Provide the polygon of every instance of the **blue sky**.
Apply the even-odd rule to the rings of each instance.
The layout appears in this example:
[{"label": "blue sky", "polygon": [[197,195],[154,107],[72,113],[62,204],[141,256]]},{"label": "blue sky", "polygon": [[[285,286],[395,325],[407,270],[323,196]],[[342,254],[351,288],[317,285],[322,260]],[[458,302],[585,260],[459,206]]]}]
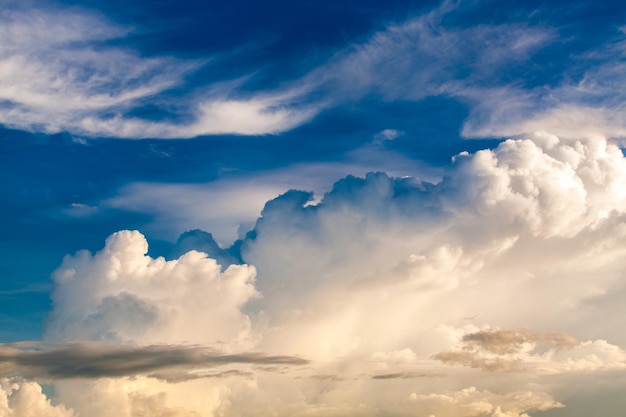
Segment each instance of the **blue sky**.
[{"label": "blue sky", "polygon": [[[0,405],[19,414],[19,397],[50,395],[50,416],[65,416],[70,408],[83,415],[108,417],[106,409],[79,400],[87,392],[106,403],[116,391],[119,416],[144,416],[156,404],[171,415],[250,415],[248,406],[264,414],[479,416],[618,416],[626,356],[619,318],[626,285],[623,276],[623,221],[626,211],[626,163],[621,152],[626,140],[626,8],[618,1],[595,2],[395,1],[204,2],[192,1],[5,1],[0,2],[0,249],[0,378]],[[99,355],[155,355],[166,363],[191,345],[214,352],[221,367],[192,361],[137,371],[120,360],[118,373],[55,374],[45,356],[80,348],[88,361]],[[40,365],[6,359],[31,352],[43,354]],[[146,385],[127,398],[121,394],[131,379]],[[214,392],[209,405],[181,393]],[[571,395],[573,383],[588,386],[579,397]],[[55,387],[42,395],[26,390],[38,386]],[[589,380],[603,377],[604,387],[588,387]],[[277,360],[284,367],[282,375],[269,369]],[[196,290],[207,294],[205,305],[194,298]],[[21,347],[23,341],[36,341],[37,348]]]}]

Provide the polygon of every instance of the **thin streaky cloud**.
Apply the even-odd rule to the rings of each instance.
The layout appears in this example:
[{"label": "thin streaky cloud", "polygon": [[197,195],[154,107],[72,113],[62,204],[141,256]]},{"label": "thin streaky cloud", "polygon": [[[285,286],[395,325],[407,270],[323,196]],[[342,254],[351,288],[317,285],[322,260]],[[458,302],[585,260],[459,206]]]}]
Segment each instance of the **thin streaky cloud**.
[{"label": "thin streaky cloud", "polygon": [[[58,378],[62,379],[83,378],[87,379],[136,375],[156,375],[160,372],[185,370],[187,374],[198,376],[193,370],[235,364],[274,365],[282,365],[301,366],[310,363],[302,358],[282,355],[274,356],[256,352],[249,352],[225,354],[214,349],[200,346],[170,345],[140,346],[101,344],[93,342],[74,343],[56,346],[49,346],[37,344],[21,345],[4,344],[0,346],[0,368],[5,377],[15,374],[33,378]],[[220,376],[215,372],[207,375],[211,377]]]}]

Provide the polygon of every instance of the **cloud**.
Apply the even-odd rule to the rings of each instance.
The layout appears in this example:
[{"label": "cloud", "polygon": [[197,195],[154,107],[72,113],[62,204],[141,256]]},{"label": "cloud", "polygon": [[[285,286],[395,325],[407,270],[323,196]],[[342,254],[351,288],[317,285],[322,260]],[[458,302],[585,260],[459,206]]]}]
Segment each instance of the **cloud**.
[{"label": "cloud", "polygon": [[[290,191],[267,203],[252,233],[242,244],[242,260],[254,264],[258,271],[257,289],[265,296],[250,303],[265,313],[263,351],[300,353],[332,374],[341,368],[345,378],[366,374],[453,373],[457,383],[479,380],[500,392],[529,388],[528,375],[568,374],[579,357],[605,357],[588,370],[621,369],[620,353],[611,356],[609,348],[577,353],[585,343],[576,340],[598,340],[588,323],[595,320],[609,323],[603,333],[613,347],[624,343],[617,320],[620,308],[609,310],[595,302],[593,308],[583,308],[588,297],[602,297],[621,287],[623,223],[626,163],[620,149],[604,139],[566,140],[540,133],[529,140],[507,140],[494,149],[459,155],[435,185],[412,178],[392,178],[382,173],[370,173],[364,178],[348,177],[338,182],[316,205],[309,205],[311,193]],[[524,370],[504,383],[501,377],[461,373],[456,367],[440,368],[434,363],[439,360],[493,371]],[[470,319],[493,330],[475,327],[451,334],[446,326],[463,329]],[[357,358],[368,358],[367,364],[356,365]],[[374,352],[406,352],[378,356]]]},{"label": "cloud", "polygon": [[[253,222],[258,216],[265,202],[279,194],[283,189],[280,185],[258,179],[246,178],[242,180],[221,180],[206,184],[137,183],[130,184],[119,190],[119,194],[105,202],[104,206],[152,214],[155,218],[154,229],[147,229],[158,235],[174,236],[182,230],[197,228],[208,230],[221,242],[227,244],[235,240],[240,225]],[[166,230],[155,229],[164,225],[168,226]]]},{"label": "cloud", "polygon": [[593,50],[569,54],[567,67],[561,77],[562,81],[557,84],[546,84],[527,89],[514,85],[502,85],[479,89],[477,85],[458,90],[457,97],[468,102],[472,109],[462,129],[462,135],[470,137],[506,137],[529,134],[538,131],[546,131],[562,137],[579,138],[594,136],[605,136],[623,140],[626,134],[626,126],[621,115],[624,111],[624,57],[626,41],[623,30],[616,30],[605,44],[596,46]]},{"label": "cloud", "polygon": [[522,349],[522,345],[526,343],[538,343],[557,348],[564,348],[576,346],[578,342],[573,336],[563,333],[550,333],[536,332],[526,329],[519,329],[517,330],[491,330],[474,332],[463,336],[463,341],[471,345],[476,345],[483,349],[497,354],[517,352]]},{"label": "cloud", "polygon": [[581,371],[626,369],[626,353],[619,347],[602,340],[579,342],[571,335],[565,333],[539,332],[526,329],[509,330],[487,329],[464,334],[461,339],[459,350],[436,353],[433,358],[445,363],[466,366],[490,372],[503,372],[533,370],[537,372],[560,373],[576,370]]},{"label": "cloud", "polygon": [[26,349],[9,345],[0,345],[0,368],[6,376],[12,369],[21,376],[31,379],[69,379],[78,378],[89,379],[144,375],[154,376],[158,378],[176,371],[177,381],[199,377],[238,376],[240,371],[232,370],[197,374],[199,370],[221,366],[237,364],[272,365],[305,365],[309,362],[302,358],[282,356],[271,356],[256,352],[247,352],[227,354],[206,347],[190,345],[166,345],[144,346],[117,345],[81,342],[52,347],[32,345]]},{"label": "cloud", "polygon": [[34,382],[0,378],[0,412],[3,416],[12,417],[29,417],[33,416],[52,417],[75,417],[76,414],[62,405],[52,405],[51,402],[42,391],[42,387],[38,384]]},{"label": "cloud", "polygon": [[180,342],[207,344],[222,342],[224,347],[246,346],[254,337],[249,318],[240,309],[248,300],[258,295],[254,287],[255,268],[245,265],[231,265],[222,272],[216,261],[199,252],[192,251],[172,261],[146,256],[148,247],[145,238],[139,232],[121,231],[109,237],[103,250],[93,255],[85,251],[66,257],[62,265],[54,274],[56,287],[52,295],[54,309],[47,322],[45,338],[50,341],[85,340],[107,340],[123,342],[141,342],[142,344]]},{"label": "cloud", "polygon": [[518,370],[520,369],[518,362],[518,359],[498,358],[487,358],[481,357],[470,352],[460,351],[462,352],[441,352],[432,357],[445,363],[454,364],[476,368],[491,372],[508,372]]},{"label": "cloud", "polygon": [[156,138],[160,139],[183,138],[190,138],[205,135],[232,134],[241,135],[255,135],[274,134],[289,130],[309,120],[315,111],[307,109],[301,111],[287,108],[289,103],[285,103],[277,96],[268,96],[261,98],[244,99],[215,98],[209,97],[198,103],[194,116],[195,121],[189,124],[156,121],[125,117],[121,114],[108,118],[103,118],[88,116],[80,120],[80,125],[71,130],[85,135],[124,138]]},{"label": "cloud", "polygon": [[481,391],[472,386],[460,391],[443,394],[420,395],[412,394],[410,398],[421,406],[421,410],[427,414],[435,409],[436,416],[459,416],[466,417],[484,415],[492,417],[528,417],[527,411],[543,411],[563,406],[555,401],[546,393],[516,392],[503,395],[499,395],[486,391]]},{"label": "cloud", "polygon": [[[184,138],[216,134],[234,134],[257,135],[285,131],[311,118],[313,109],[289,107],[291,93],[275,92],[246,97],[236,96],[237,81],[227,88],[217,83],[210,83],[189,95],[182,97],[171,90],[185,86],[185,77],[207,63],[206,59],[191,61],[164,56],[148,57],[133,49],[111,45],[129,34],[133,29],[113,24],[95,13],[78,9],[66,10],[40,6],[36,9],[9,7],[0,15],[2,44],[0,50],[0,123],[11,128],[47,133],[68,132],[76,135],[124,138]],[[161,120],[139,118],[131,114],[146,103],[150,103],[170,115]]]},{"label": "cloud", "polygon": [[311,76],[326,80],[330,85],[352,98],[372,92],[378,93],[388,99],[405,99],[418,100],[433,95],[447,94],[460,86],[481,84],[488,85],[499,82],[498,70],[528,59],[531,54],[552,41],[556,33],[550,28],[534,27],[524,24],[468,25],[464,27],[448,27],[441,22],[446,16],[456,13],[463,14],[463,10],[451,2],[443,2],[440,6],[425,14],[408,19],[403,22],[390,24],[384,29],[374,34],[361,44],[353,45],[340,52],[324,67],[312,72]]},{"label": "cloud", "polygon": [[[467,104],[470,111],[460,132],[462,136],[472,138],[525,136],[541,130],[560,136],[579,139],[594,136],[606,136],[618,139],[626,137],[626,126],[621,116],[624,112],[624,57],[626,41],[623,28],[616,30],[604,45],[595,45],[593,50],[578,51],[571,44],[572,40],[560,34],[561,26],[533,25],[527,22],[491,24],[470,24],[459,27],[444,22],[472,12],[475,5],[443,1],[439,6],[427,13],[388,26],[372,35],[364,42],[352,45],[339,52],[326,64],[314,70],[305,79],[305,84],[329,93],[329,102],[357,101],[368,94],[378,94],[386,100],[407,100],[418,101],[431,96],[444,96]],[[561,48],[556,53],[572,48],[570,54],[559,59],[567,63],[558,74],[560,81],[554,81],[552,74],[529,83],[527,79],[533,71],[533,65],[542,65],[537,53],[548,51],[552,48]],[[523,76],[515,76],[517,69],[525,64],[528,69]]]},{"label": "cloud", "polygon": [[[4,347],[22,362],[6,357],[6,375],[15,375],[18,364],[40,384],[40,375],[54,380],[55,400],[83,415],[98,417],[142,415],[156,410],[183,415],[349,415],[365,416],[383,412],[396,415],[477,416],[522,416],[571,404],[572,375],[594,378],[610,373],[624,375],[623,304],[601,302],[623,288],[626,187],[626,159],[616,145],[599,136],[577,141],[540,133],[528,139],[507,140],[494,149],[457,155],[436,183],[413,177],[395,178],[380,172],[342,178],[317,202],[311,192],[290,190],[266,203],[253,229],[231,248],[221,248],[200,231],[182,236],[177,259],[146,257],[147,242],[139,232],[121,231],[108,238],[103,249],[95,254],[83,251],[67,257],[54,275],[53,309],[46,325],[45,344],[53,347],[28,357],[29,347]],[[53,379],[53,355],[61,355],[68,376],[86,371],[93,379]],[[237,258],[247,264],[224,266],[194,249],[195,244],[223,259]],[[68,341],[91,347],[85,341],[98,342],[97,349],[67,349]],[[40,368],[33,365],[33,357],[44,362]],[[618,376],[609,385],[621,387]],[[263,352],[255,357],[240,352]],[[272,358],[287,358],[274,364]]]},{"label": "cloud", "polygon": [[[117,25],[87,11],[44,8],[23,10],[11,8],[3,14],[0,83],[0,123],[13,128],[50,133],[65,131],[87,137],[100,136],[122,138],[184,138],[221,134],[259,135],[285,132],[310,121],[321,111],[375,95],[386,101],[401,100],[418,101],[435,95],[451,98],[469,106],[470,112],[460,133],[467,137],[505,137],[527,135],[542,130],[565,137],[580,138],[596,135],[622,138],[626,129],[620,116],[623,112],[623,31],[616,31],[614,38],[596,50],[570,53],[558,83],[550,79],[530,87],[524,78],[514,76],[520,65],[533,64],[534,55],[555,45],[567,49],[568,43],[559,37],[558,28],[521,22],[516,23],[451,25],[447,21],[473,13],[474,5],[444,2],[429,12],[387,25],[362,41],[346,45],[327,58],[326,62],[295,79],[292,74],[282,74],[284,81],[279,88],[248,92],[244,84],[255,75],[226,81],[207,79],[192,87],[185,78],[211,63],[209,59],[186,60],[165,56],[143,56],[138,50],[112,46],[110,41],[121,42],[134,29]],[[146,103],[160,110],[165,116],[155,119],[134,116]],[[378,134],[381,138],[396,137],[399,131],[387,129]]]},{"label": "cloud", "polygon": [[0,53],[3,69],[0,73],[0,83],[3,87],[0,97],[4,104],[0,113],[0,121],[10,127],[49,132],[57,132],[66,128],[79,134],[81,121],[87,114],[116,109],[127,109],[134,101],[154,95],[177,84],[184,73],[194,66],[165,58],[142,58],[131,51],[109,47],[97,48],[98,44],[125,36],[129,29],[113,25],[92,14],[44,9],[24,11],[9,9],[2,17],[2,34],[3,42]]},{"label": "cloud", "polygon": [[399,378],[404,379],[422,378],[426,378],[441,377],[445,375],[441,374],[434,374],[415,372],[401,372],[397,373],[380,374],[372,376],[372,379],[382,380],[389,379],[395,379]]},{"label": "cloud", "polygon": [[270,170],[246,172],[235,172],[208,183],[178,183],[136,182],[123,186],[116,195],[101,202],[98,208],[102,210],[113,207],[135,212],[146,213],[153,217],[153,221],[147,225],[145,230],[153,236],[165,237],[172,240],[183,230],[198,229],[209,230],[218,242],[224,246],[239,238],[254,225],[265,203],[289,189],[307,189],[315,194],[314,200],[318,201],[334,182],[347,175],[364,175],[373,170],[383,170],[397,176],[415,175],[416,169],[424,179],[435,179],[441,176],[440,170],[429,168],[397,153],[370,146],[365,146],[347,153],[342,162],[316,162],[295,164]]},{"label": "cloud", "polygon": [[381,144],[387,141],[391,141],[403,135],[406,132],[396,130],[394,129],[384,129],[374,135],[374,143],[379,144]]}]

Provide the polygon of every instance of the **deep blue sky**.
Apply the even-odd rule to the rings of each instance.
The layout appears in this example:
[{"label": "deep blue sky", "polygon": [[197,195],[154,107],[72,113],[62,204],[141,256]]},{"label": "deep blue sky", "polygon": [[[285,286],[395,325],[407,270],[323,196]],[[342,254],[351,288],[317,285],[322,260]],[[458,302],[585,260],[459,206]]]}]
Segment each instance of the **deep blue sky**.
[{"label": "deep blue sky", "polygon": [[[336,171],[315,170],[325,186],[358,168],[356,175],[378,170],[433,180],[456,153],[494,147],[501,139],[530,133],[521,120],[538,118],[537,112],[561,108],[567,103],[619,115],[624,89],[619,71],[623,66],[625,10],[622,1],[522,2],[473,1],[448,3],[408,1],[226,1],[128,1],[2,2],[0,68],[18,64],[18,71],[1,77],[0,163],[0,342],[38,338],[49,306],[50,275],[65,255],[81,249],[98,250],[106,236],[120,229],[140,229],[149,237],[153,254],[168,254],[177,235],[192,227],[210,228],[210,221],[195,225],[193,216],[175,225],[137,203],[110,204],[134,183],[180,184],[208,186],[227,179],[236,185],[257,179],[275,187],[312,189],[309,181],[299,186],[302,166],[334,166]],[[223,134],[211,128],[183,130],[200,118],[199,103],[212,100],[253,100],[270,97],[260,113],[279,108],[294,112],[276,123],[241,131],[229,125]],[[145,134],[114,128],[107,133],[80,123],[90,117],[102,120],[131,119],[149,123],[173,123],[160,139],[159,126]],[[164,72],[167,83],[147,93],[99,107],[72,109],[79,97],[93,104],[93,96],[103,92],[115,95],[149,84]],[[624,113],[608,131],[608,135],[620,139]],[[58,41],[62,28],[68,29],[70,41]],[[39,94],[53,104],[39,105],[33,94]],[[229,245],[237,235],[221,237],[221,244]],[[142,63],[153,62],[137,74],[130,73]],[[499,102],[502,97],[519,99],[519,103]],[[257,199],[249,203],[260,211],[263,202]],[[42,67],[51,72],[42,74],[28,69]],[[240,222],[249,225],[252,219],[245,215]],[[56,88],[51,80],[59,78],[62,85]]]}]

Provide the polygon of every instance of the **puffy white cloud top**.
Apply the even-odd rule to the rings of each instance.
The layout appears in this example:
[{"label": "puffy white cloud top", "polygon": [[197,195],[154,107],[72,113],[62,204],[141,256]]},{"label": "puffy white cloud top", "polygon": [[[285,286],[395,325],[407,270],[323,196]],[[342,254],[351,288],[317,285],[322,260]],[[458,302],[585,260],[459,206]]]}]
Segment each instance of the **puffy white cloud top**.
[{"label": "puffy white cloud top", "polygon": [[47,328],[46,339],[52,341],[91,340],[141,343],[180,343],[213,344],[218,342],[226,346],[247,346],[252,335],[248,316],[240,311],[240,307],[257,294],[254,286],[255,268],[247,265],[230,265],[223,273],[216,261],[199,252],[191,251],[172,261],[146,256],[148,245],[143,235],[136,231],[120,231],[107,238],[104,249],[93,256],[85,251],[67,257],[54,275],[56,286],[53,296],[54,306]]}]

